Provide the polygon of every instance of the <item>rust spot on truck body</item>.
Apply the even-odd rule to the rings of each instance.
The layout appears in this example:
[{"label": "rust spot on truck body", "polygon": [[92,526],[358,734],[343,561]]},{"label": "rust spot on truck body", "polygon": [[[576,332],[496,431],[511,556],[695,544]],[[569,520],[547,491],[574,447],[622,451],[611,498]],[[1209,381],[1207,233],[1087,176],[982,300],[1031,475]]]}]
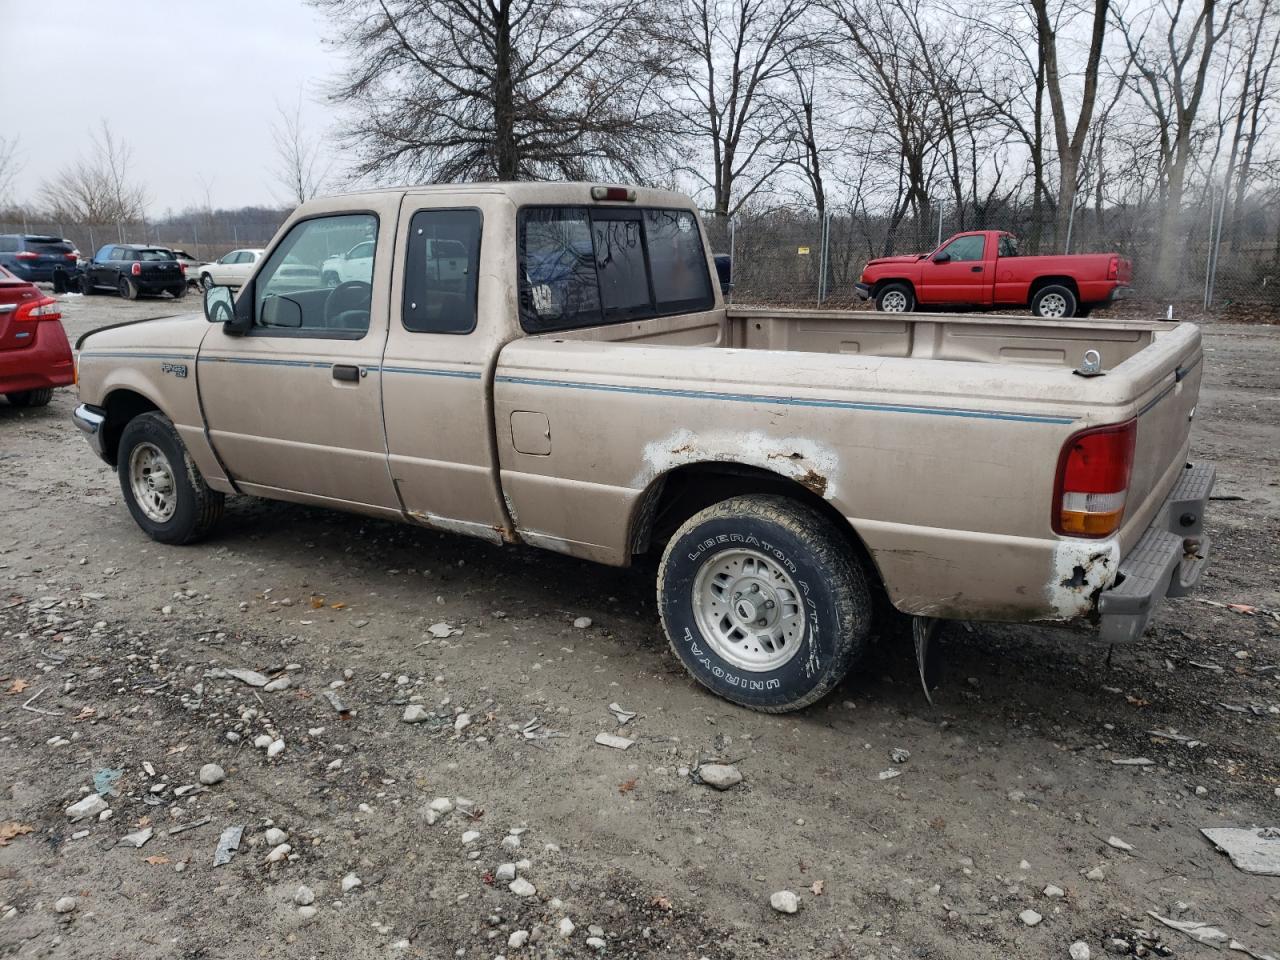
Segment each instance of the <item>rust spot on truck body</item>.
[{"label": "rust spot on truck body", "polygon": [[807,489],[819,496],[825,498],[828,485],[828,481],[826,477],[822,476],[812,469],[810,469],[795,479]]}]

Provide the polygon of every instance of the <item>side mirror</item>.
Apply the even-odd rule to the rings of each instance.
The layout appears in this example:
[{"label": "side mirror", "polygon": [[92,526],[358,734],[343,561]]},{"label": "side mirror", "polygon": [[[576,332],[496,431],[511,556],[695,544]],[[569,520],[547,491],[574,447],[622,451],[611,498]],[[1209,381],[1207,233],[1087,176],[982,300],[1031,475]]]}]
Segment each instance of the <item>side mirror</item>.
[{"label": "side mirror", "polygon": [[204,291],[203,300],[203,307],[206,320],[211,323],[226,323],[235,319],[234,304],[231,288],[226,286],[211,286]]},{"label": "side mirror", "polygon": [[940,264],[943,264],[951,261],[951,254],[944,252],[940,252],[933,258],[933,262]]}]

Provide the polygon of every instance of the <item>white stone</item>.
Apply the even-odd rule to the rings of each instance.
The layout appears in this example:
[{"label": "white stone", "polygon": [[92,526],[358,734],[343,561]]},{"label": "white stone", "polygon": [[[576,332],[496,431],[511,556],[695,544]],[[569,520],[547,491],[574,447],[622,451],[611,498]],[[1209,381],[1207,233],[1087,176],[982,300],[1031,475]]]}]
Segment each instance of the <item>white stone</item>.
[{"label": "white stone", "polygon": [[1043,918],[1041,914],[1031,909],[1023,910],[1019,915],[1019,918],[1025,925],[1033,927],[1042,922]]},{"label": "white stone", "polygon": [[620,750],[625,750],[634,744],[634,741],[628,738],[618,736],[606,733],[599,733],[595,738],[595,743],[604,746]]},{"label": "white stone", "polygon": [[452,800],[447,797],[439,797],[432,800],[429,805],[429,809],[443,815],[447,814],[453,811],[455,806]]},{"label": "white stone", "polygon": [[455,731],[460,733],[470,726],[472,722],[471,715],[467,713],[462,713],[455,718],[454,727]]},{"label": "white stone", "polygon": [[263,836],[264,842],[273,847],[285,843],[288,838],[288,834],[283,830],[277,827],[271,827],[265,831]]},{"label": "white stone", "polygon": [[419,704],[410,704],[405,709],[402,718],[403,722],[408,723],[417,723],[425,721],[430,717],[430,713],[426,708]]},{"label": "white stone", "polygon": [[465,831],[462,835],[461,840],[464,845],[468,845],[479,839],[481,835],[479,831]]},{"label": "white stone", "polygon": [[199,771],[198,778],[201,784],[208,785],[214,785],[224,780],[226,776],[225,771],[217,764],[213,763],[203,764]]},{"label": "white stone", "polygon": [[1083,941],[1076,941],[1071,944],[1069,948],[1069,955],[1072,960],[1090,960],[1091,956],[1091,952],[1089,946]]},{"label": "white stone", "polygon": [[797,912],[799,908],[799,900],[797,896],[794,892],[787,890],[782,890],[772,894],[769,901],[771,907],[776,911],[782,913],[793,914]]},{"label": "white stone", "polygon": [[515,895],[519,897],[528,897],[536,894],[536,889],[533,884],[523,878],[517,878],[508,884],[508,889]]},{"label": "white stone", "polygon": [[1060,887],[1053,885],[1047,885],[1042,892],[1044,896],[1051,899],[1057,899],[1065,897],[1065,891]]},{"label": "white stone", "polygon": [[735,766],[719,764],[704,764],[698,768],[698,773],[703,782],[718,790],[726,790],[742,782],[743,777],[740,772]]},{"label": "white stone", "polygon": [[304,921],[308,921],[312,919],[317,915],[318,911],[316,907],[311,905],[302,905],[298,907],[297,913],[300,919]]},{"label": "white stone", "polygon": [[69,913],[76,909],[77,905],[77,901],[74,897],[64,896],[55,901],[53,909],[56,913],[63,914]]},{"label": "white stone", "polygon": [[1111,835],[1107,840],[1108,845],[1116,849],[1127,852],[1130,852],[1134,849],[1133,846],[1119,838]]},{"label": "white stone", "polygon": [[573,626],[578,629],[587,629],[591,627],[593,623],[591,618],[583,616],[575,619],[573,623]]},{"label": "white stone", "polygon": [[515,863],[502,863],[496,867],[494,875],[497,881],[505,882],[509,882],[515,879],[517,874],[517,869]]},{"label": "white stone", "polygon": [[344,894],[356,888],[362,886],[362,882],[359,877],[353,873],[349,873],[342,878],[341,883],[341,889]]},{"label": "white stone", "polygon": [[520,848],[521,844],[520,836],[515,835],[507,835],[501,842],[502,847],[510,850],[514,850]]},{"label": "white stone", "polygon": [[271,850],[266,859],[266,863],[276,863],[285,860],[292,851],[291,845],[287,843],[281,843]]},{"label": "white stone", "polygon": [[1101,881],[1105,879],[1105,871],[1100,865],[1088,871],[1085,875],[1086,879],[1093,881]]},{"label": "white stone", "polygon": [[600,937],[593,936],[587,938],[586,945],[591,948],[598,950],[604,950],[606,947],[606,941]]},{"label": "white stone", "polygon": [[260,749],[266,749],[271,746],[273,739],[270,735],[265,734],[261,734],[254,738],[253,743],[254,747]]},{"label": "white stone", "polygon": [[267,754],[268,758],[273,758],[282,753],[285,749],[286,745],[284,739],[276,739],[267,747]]},{"label": "white stone", "polygon": [[508,938],[508,948],[515,950],[523,948],[528,942],[530,935],[528,931],[522,929],[512,932]]},{"label": "white stone", "polygon": [[293,899],[295,904],[302,906],[308,906],[315,902],[315,895],[313,890],[307,886],[301,885],[295,892]]},{"label": "white stone", "polygon": [[66,815],[73,821],[99,815],[109,808],[109,803],[96,793],[92,793],[66,808]]},{"label": "white stone", "polygon": [[577,927],[569,917],[564,917],[559,922],[557,926],[557,930],[560,936],[564,938],[570,938]]}]

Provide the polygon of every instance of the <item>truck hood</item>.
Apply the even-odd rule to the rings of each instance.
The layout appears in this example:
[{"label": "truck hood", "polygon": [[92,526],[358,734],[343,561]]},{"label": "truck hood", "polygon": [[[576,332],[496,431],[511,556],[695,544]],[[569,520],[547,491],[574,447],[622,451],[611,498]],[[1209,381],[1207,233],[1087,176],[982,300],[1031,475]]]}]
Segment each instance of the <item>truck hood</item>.
[{"label": "truck hood", "polygon": [[908,264],[916,262],[922,255],[901,255],[885,257],[873,259],[867,262],[866,267],[891,264]]},{"label": "truck hood", "polygon": [[175,316],[151,318],[136,320],[101,328],[84,335],[76,343],[76,350],[136,350],[150,348],[189,349],[193,351],[198,347],[210,325],[201,312]]}]

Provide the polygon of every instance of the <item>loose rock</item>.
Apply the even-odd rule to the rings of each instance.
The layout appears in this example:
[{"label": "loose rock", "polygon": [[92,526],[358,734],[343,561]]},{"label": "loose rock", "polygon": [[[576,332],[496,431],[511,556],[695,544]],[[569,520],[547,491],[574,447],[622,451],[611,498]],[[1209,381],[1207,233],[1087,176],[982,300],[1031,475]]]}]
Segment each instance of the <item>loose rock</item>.
[{"label": "loose rock", "polygon": [[353,873],[349,873],[342,878],[341,883],[341,889],[344,894],[356,888],[362,886],[362,882],[360,878]]},{"label": "loose rock", "polygon": [[66,815],[73,821],[96,816],[107,810],[110,804],[96,793],[92,793],[66,808]]},{"label": "loose rock", "polygon": [[718,790],[727,790],[743,781],[742,773],[734,766],[719,764],[704,764],[697,769],[697,773],[704,783]]},{"label": "loose rock", "polygon": [[198,777],[201,784],[208,786],[214,785],[224,780],[226,776],[225,771],[217,764],[213,763],[209,763],[201,766]]},{"label": "loose rock", "polygon": [[53,909],[57,914],[66,914],[75,910],[77,906],[77,901],[74,897],[64,896],[55,901]]},{"label": "loose rock", "polygon": [[569,917],[563,917],[560,921],[557,927],[558,932],[561,937],[566,938],[570,938],[577,927]]},{"label": "loose rock", "polygon": [[298,887],[293,897],[294,903],[300,906],[308,906],[314,903],[315,895],[312,889],[307,886],[303,885]]},{"label": "loose rock", "polygon": [[1042,922],[1043,916],[1034,910],[1028,909],[1023,911],[1018,915],[1022,923],[1030,927],[1034,927]]},{"label": "loose rock", "polygon": [[781,913],[792,914],[796,913],[799,908],[799,900],[797,896],[794,892],[787,890],[782,890],[772,894],[770,898],[770,906],[776,911]]},{"label": "loose rock", "polygon": [[508,884],[508,889],[515,895],[519,897],[528,897],[536,894],[536,889],[533,884],[523,878],[517,878]]},{"label": "loose rock", "polygon": [[1090,960],[1091,956],[1091,952],[1089,947],[1084,941],[1076,941],[1069,946],[1069,955],[1072,960]]}]

